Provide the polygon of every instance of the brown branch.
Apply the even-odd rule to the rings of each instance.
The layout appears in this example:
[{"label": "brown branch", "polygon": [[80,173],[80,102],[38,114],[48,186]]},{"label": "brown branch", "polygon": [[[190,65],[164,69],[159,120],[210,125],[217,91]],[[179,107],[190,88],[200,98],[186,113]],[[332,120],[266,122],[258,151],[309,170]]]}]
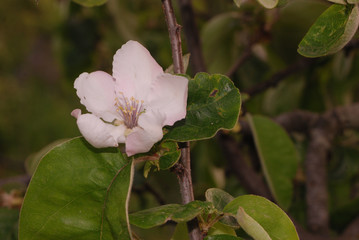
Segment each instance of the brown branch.
[{"label": "brown branch", "polygon": [[172,52],[172,56],[174,69],[174,73],[175,73],[179,74],[184,73],[184,69],[182,57],[181,35],[180,33],[181,29],[181,26],[177,24],[172,5],[171,0],[162,0],[162,7],[164,12],[167,25],[168,29],[171,46]]},{"label": "brown branch", "polygon": [[[306,174],[307,204],[308,226],[314,233],[309,232],[296,223],[297,230],[301,239],[310,240],[315,240],[330,239],[327,235],[329,232],[328,221],[329,223],[326,163],[332,146],[334,137],[345,129],[359,129],[359,103],[348,106],[338,107],[328,111],[324,114],[320,114],[299,110],[289,113],[282,114],[274,119],[277,123],[281,125],[289,132],[305,132],[309,136],[310,142],[307,153],[306,160]],[[220,136],[222,147],[229,162],[232,170],[240,180],[243,185],[249,192],[261,195],[265,195],[262,190],[256,190],[268,188],[264,181],[260,181],[256,172],[244,165],[238,145],[234,139],[229,136]],[[342,236],[332,239],[345,240],[358,239],[359,218],[347,227]],[[240,121],[242,133],[247,136],[251,134],[248,122]],[[252,179],[256,184],[255,189],[243,179]],[[235,168],[245,168],[241,171]]]},{"label": "brown branch", "polygon": [[262,176],[258,173],[243,159],[241,151],[237,142],[233,137],[222,132],[217,133],[217,138],[225,156],[229,163],[229,169],[233,172],[240,182],[241,184],[248,192],[265,197],[268,199],[273,200],[273,198]]},{"label": "brown branch", "polygon": [[243,53],[237,60],[230,68],[226,74],[228,77],[232,77],[232,75],[239,69],[252,54],[252,48],[253,44],[249,44],[249,45]]},{"label": "brown branch", "polygon": [[302,70],[309,65],[315,60],[302,58],[302,59],[295,63],[289,66],[285,69],[274,74],[267,80],[256,85],[249,89],[244,91],[246,93],[252,96],[256,95],[272,87],[276,86],[283,80],[294,73],[298,72]]},{"label": "brown branch", "polygon": [[137,195],[141,195],[145,192],[148,192],[153,195],[153,196],[160,205],[162,205],[166,204],[165,200],[164,199],[151,185],[146,182],[143,186],[139,187],[134,186],[132,189],[133,192],[139,194]]},{"label": "brown branch", "polygon": [[190,61],[193,72],[197,73],[198,72],[202,72],[206,71],[202,50],[200,39],[197,27],[193,10],[191,0],[177,0],[179,5],[182,18],[182,22],[185,34],[186,40],[191,56]]},{"label": "brown branch", "polygon": [[[184,70],[182,58],[182,50],[180,32],[180,27],[177,23],[173,10],[171,0],[162,0],[162,6],[164,11],[170,39],[172,51],[173,64],[175,73],[184,73]],[[181,151],[181,158],[173,169],[177,176],[179,183],[182,200],[183,205],[195,200],[194,199],[192,180],[191,174],[190,153],[190,142],[184,142]],[[201,240],[202,238],[197,219],[195,218],[187,223],[189,234],[191,240]]]}]

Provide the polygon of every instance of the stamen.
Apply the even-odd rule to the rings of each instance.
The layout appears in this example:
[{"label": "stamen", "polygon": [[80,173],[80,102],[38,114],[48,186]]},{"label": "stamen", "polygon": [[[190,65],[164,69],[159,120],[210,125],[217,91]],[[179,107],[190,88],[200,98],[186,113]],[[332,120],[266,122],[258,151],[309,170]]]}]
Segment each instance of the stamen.
[{"label": "stamen", "polygon": [[145,110],[143,105],[144,101],[142,100],[140,101],[136,99],[132,96],[133,97],[128,98],[124,96],[123,92],[119,92],[119,96],[115,98],[115,106],[117,107],[116,111],[120,114],[126,127],[130,129],[131,129],[137,126],[139,117]]}]

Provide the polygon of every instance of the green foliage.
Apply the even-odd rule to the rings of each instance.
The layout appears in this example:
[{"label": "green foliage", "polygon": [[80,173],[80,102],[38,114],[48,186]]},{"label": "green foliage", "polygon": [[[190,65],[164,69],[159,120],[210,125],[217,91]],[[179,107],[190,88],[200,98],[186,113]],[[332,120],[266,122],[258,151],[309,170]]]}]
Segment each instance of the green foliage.
[{"label": "green foliage", "polygon": [[[287,215],[277,206],[265,198],[251,195],[246,195],[234,198],[224,191],[219,189],[208,189],[206,193],[207,202],[195,201],[185,205],[173,204],[164,205],[130,214],[130,223],[138,227],[146,229],[162,225],[171,220],[180,223],[184,223],[196,217],[201,218],[201,225],[205,228],[209,227],[208,236],[206,239],[238,239],[234,229],[239,227],[217,221],[230,216],[235,217],[242,228],[256,240],[268,240],[272,239],[277,240],[283,239],[292,240],[299,240],[294,227]],[[179,224],[175,234],[177,238],[184,233],[184,226]]]},{"label": "green foliage", "polygon": [[25,164],[26,172],[31,176],[33,175],[36,170],[37,167],[42,158],[51,150],[56,146],[69,140],[67,139],[59,139],[61,140],[57,140],[49,144],[44,147],[39,151],[33,154],[32,154],[26,159]]},{"label": "green foliage", "polygon": [[210,188],[212,189],[208,189],[205,193],[206,201],[211,202],[214,206],[217,209],[221,211],[223,210],[226,205],[234,199],[235,198],[228,193],[223,190],[216,188]]},{"label": "green foliage", "polygon": [[245,232],[249,234],[255,240],[271,240],[271,239],[268,234],[259,223],[246,213],[242,207],[239,207],[238,212],[237,210],[236,218],[238,222]]},{"label": "green foliage", "polygon": [[178,223],[176,226],[175,232],[171,238],[171,240],[190,240],[189,238],[187,224],[185,223]]},{"label": "green foliage", "polygon": [[165,223],[170,220],[177,222],[177,223],[186,222],[205,212],[208,212],[213,206],[208,202],[194,201],[185,205],[173,204],[163,205],[158,207],[145,210],[137,212],[130,214],[130,223],[137,226],[145,229],[150,228],[161,225]]},{"label": "green foliage", "polygon": [[[243,220],[245,225],[252,225],[251,227],[257,228],[257,226],[253,226],[253,221],[259,224],[268,234],[272,240],[299,240],[299,239],[294,226],[289,217],[277,206],[273,203],[266,199],[262,197],[251,195],[245,195],[236,198],[225,207],[223,211],[231,214],[235,217],[241,207],[250,218],[240,220],[239,223],[242,227],[243,223],[240,222]],[[251,234],[252,229],[248,232]]]},{"label": "green foliage", "polygon": [[[208,189],[205,193],[206,201],[208,201],[212,203],[217,210],[222,211],[223,211],[224,207],[233,200],[235,198],[228,193],[223,190],[216,188],[210,188],[212,189]],[[234,228],[239,228],[238,221],[237,223],[236,219],[231,216],[224,216],[220,221],[224,224]]]},{"label": "green foliage", "polygon": [[88,7],[92,7],[101,5],[107,2],[107,0],[72,0],[75,2],[82,5],[83,6]]},{"label": "green foliage", "polygon": [[298,52],[304,56],[309,57],[318,57],[334,53],[342,49],[352,38],[357,30],[359,23],[359,8],[355,5],[346,5],[334,4],[325,11],[316,21],[309,30],[299,45]]},{"label": "green foliage", "polygon": [[205,139],[213,137],[216,132],[221,129],[230,129],[234,127],[238,119],[241,101],[239,91],[227,77],[218,74],[210,75],[206,73],[198,73],[191,81],[190,79],[188,89],[187,114],[185,119],[174,124],[174,126],[169,128],[169,132],[163,138],[180,142]]},{"label": "green foliage", "polygon": [[260,158],[263,171],[270,189],[278,204],[284,209],[288,209],[292,200],[293,190],[292,182],[295,176],[299,160],[298,155],[292,141],[287,134],[284,129],[270,119],[263,116],[252,116],[248,115],[247,117],[254,137],[256,147]]},{"label": "green foliage", "polygon": [[160,155],[159,161],[159,165],[160,169],[165,170],[170,168],[179,160],[181,153],[181,152],[178,148],[178,147],[177,143],[169,141],[166,141],[161,144],[161,148],[166,150],[162,153]]},{"label": "green foliage", "polygon": [[133,165],[121,152],[114,148],[110,149],[96,149],[92,147],[81,138],[75,138],[52,149],[41,161],[32,179],[27,191],[21,212],[19,238],[20,240],[35,239],[41,240],[74,238],[79,239],[130,239],[127,210],[130,187],[132,183]]}]

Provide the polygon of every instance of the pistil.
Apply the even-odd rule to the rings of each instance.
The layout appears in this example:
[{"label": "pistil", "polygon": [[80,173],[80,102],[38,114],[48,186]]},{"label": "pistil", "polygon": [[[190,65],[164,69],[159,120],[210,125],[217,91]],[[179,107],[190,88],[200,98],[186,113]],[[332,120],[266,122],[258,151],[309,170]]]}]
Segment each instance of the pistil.
[{"label": "pistil", "polygon": [[140,101],[134,98],[135,97],[128,98],[124,96],[123,92],[119,92],[119,96],[115,98],[115,106],[117,107],[116,111],[120,114],[124,123],[127,128],[131,129],[137,126],[139,117],[145,110],[144,107],[144,101],[142,100]]}]

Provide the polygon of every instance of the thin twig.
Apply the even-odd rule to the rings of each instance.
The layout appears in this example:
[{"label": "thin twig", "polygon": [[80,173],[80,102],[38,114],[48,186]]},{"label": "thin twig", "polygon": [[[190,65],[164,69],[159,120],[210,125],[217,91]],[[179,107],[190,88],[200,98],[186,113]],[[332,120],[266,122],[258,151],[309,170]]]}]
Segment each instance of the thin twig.
[{"label": "thin twig", "polygon": [[252,45],[250,44],[243,53],[235,62],[230,68],[226,74],[228,77],[232,77],[237,70],[241,67],[252,54]]},{"label": "thin twig", "polygon": [[[180,33],[181,27],[177,23],[173,10],[172,4],[170,0],[162,0],[162,5],[166,20],[167,26],[168,28],[172,51],[173,64],[175,73],[184,73],[184,68],[182,58],[182,50]],[[181,151],[181,158],[173,169],[177,176],[179,183],[182,200],[183,205],[195,200],[194,199],[193,188],[191,175],[190,154],[190,146],[189,141],[183,144]],[[196,218],[191,221],[187,223],[189,234],[191,240],[201,240],[202,238],[197,219]]]},{"label": "thin twig", "polygon": [[162,7],[165,14],[165,17],[168,29],[171,46],[172,52],[172,56],[174,69],[174,73],[180,74],[184,73],[184,68],[182,58],[182,54],[181,37],[180,33],[181,29],[181,26],[177,24],[173,9],[172,4],[170,0],[162,0]]}]

